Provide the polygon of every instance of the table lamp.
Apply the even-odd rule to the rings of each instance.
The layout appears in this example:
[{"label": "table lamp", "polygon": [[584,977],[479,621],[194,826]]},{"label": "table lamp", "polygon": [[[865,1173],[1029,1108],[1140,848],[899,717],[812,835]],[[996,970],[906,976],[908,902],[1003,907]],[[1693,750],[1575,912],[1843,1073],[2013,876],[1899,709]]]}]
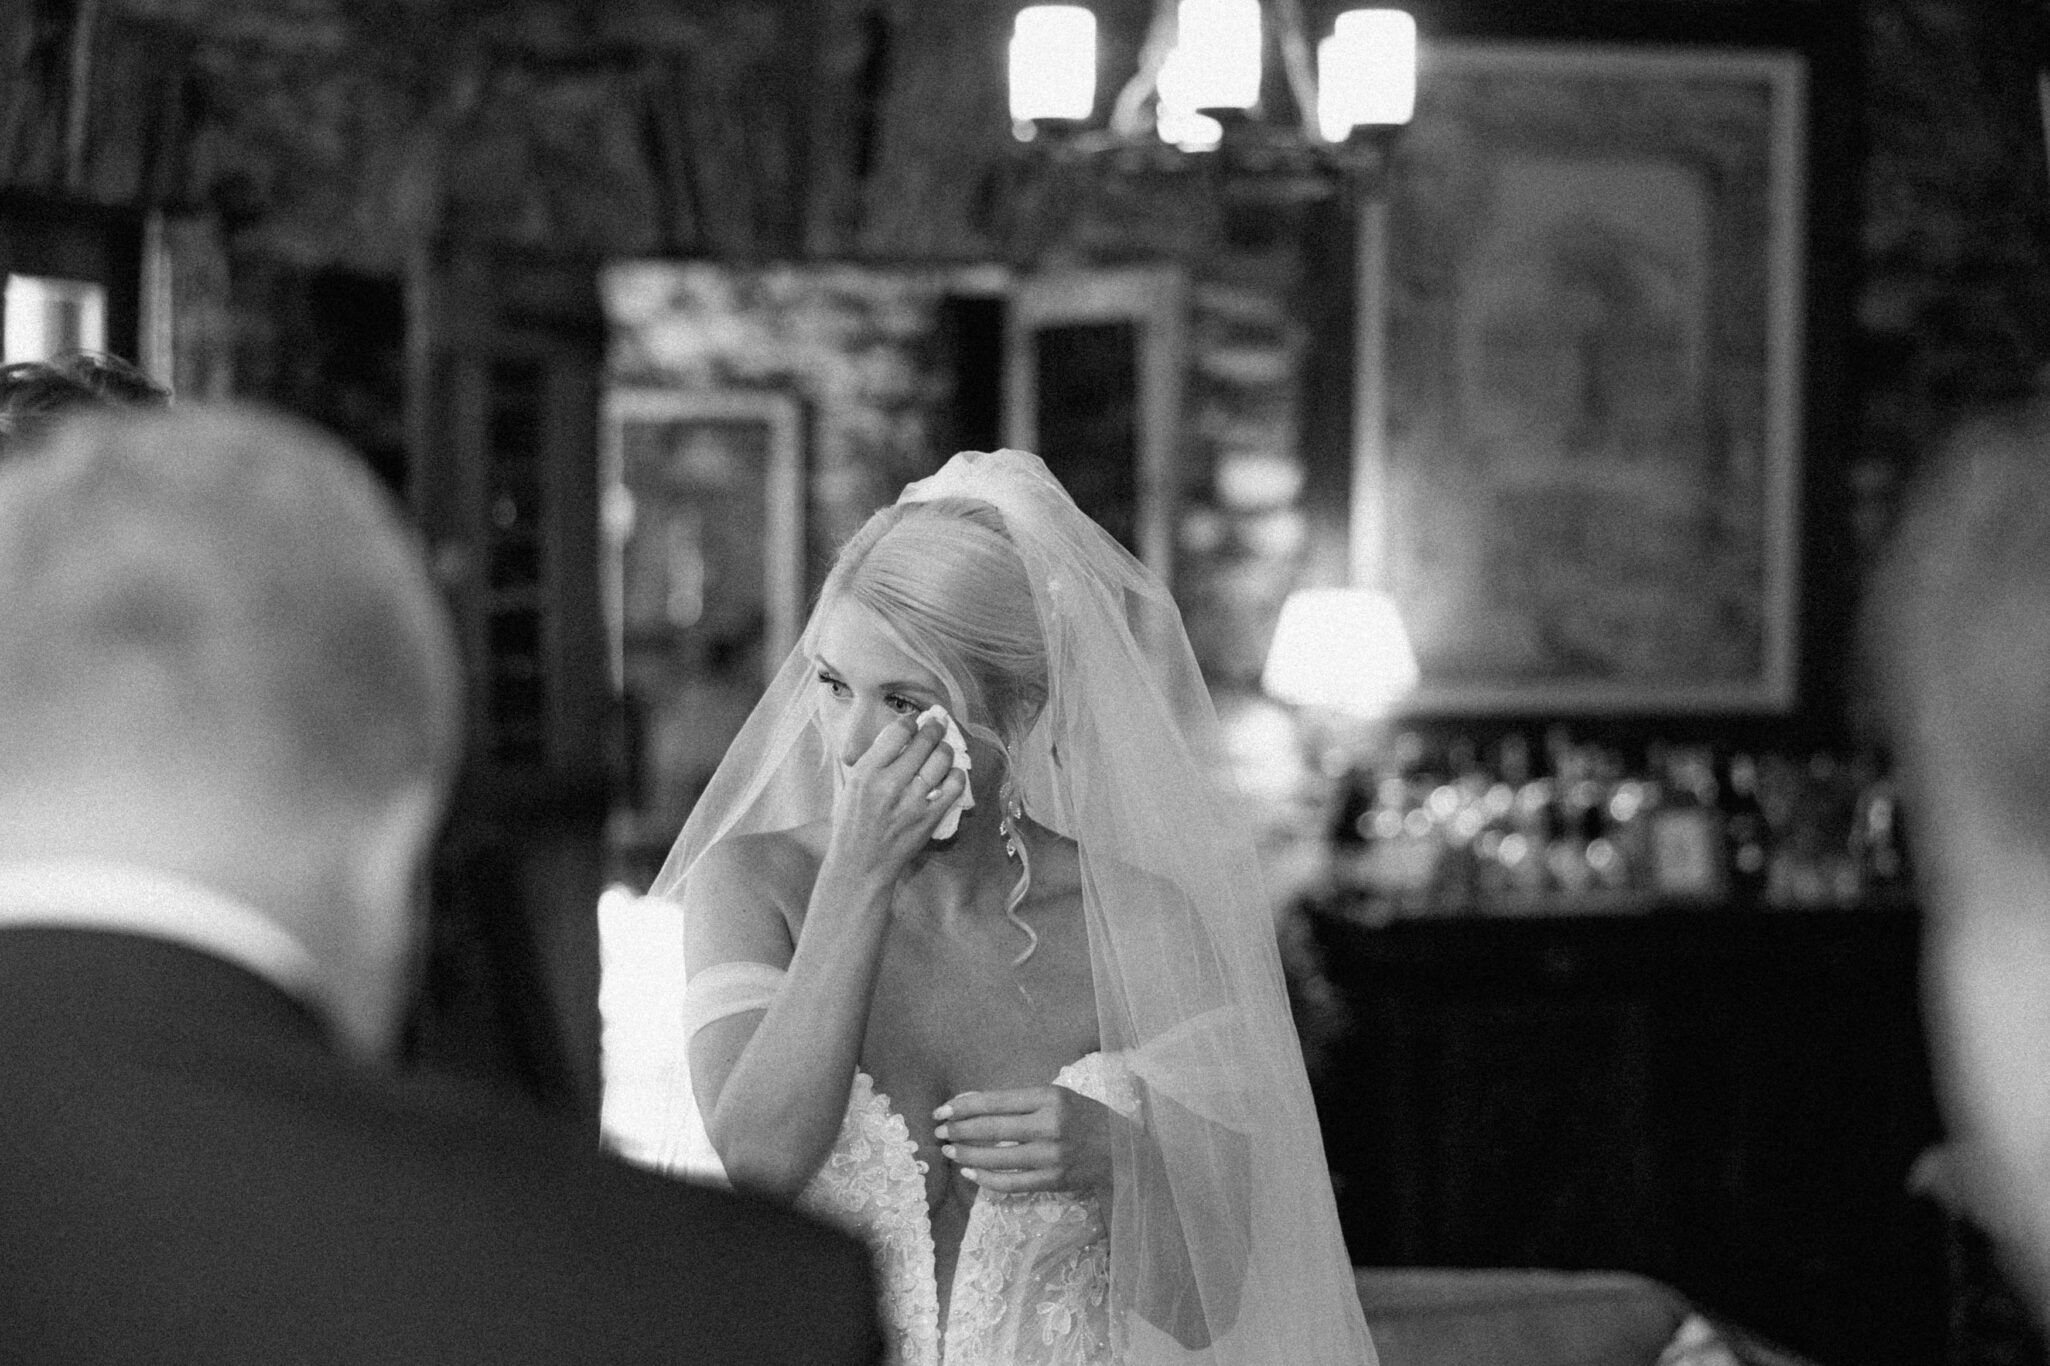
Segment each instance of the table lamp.
[{"label": "table lamp", "polygon": [[1262,674],[1262,689],[1277,700],[1370,723],[1385,717],[1416,685],[1420,673],[1396,603],[1386,592],[1356,588],[1321,588],[1296,591],[1284,603]]},{"label": "table lamp", "polygon": [[1384,592],[1358,588],[1318,588],[1293,592],[1284,603],[1262,673],[1262,691],[1293,710],[1300,750],[1317,774],[1314,823],[1326,878],[1337,874],[1340,850],[1353,844],[1341,833],[1357,800],[1371,796],[1375,785],[1369,773],[1385,746],[1385,721],[1415,685],[1420,673],[1396,603]]}]

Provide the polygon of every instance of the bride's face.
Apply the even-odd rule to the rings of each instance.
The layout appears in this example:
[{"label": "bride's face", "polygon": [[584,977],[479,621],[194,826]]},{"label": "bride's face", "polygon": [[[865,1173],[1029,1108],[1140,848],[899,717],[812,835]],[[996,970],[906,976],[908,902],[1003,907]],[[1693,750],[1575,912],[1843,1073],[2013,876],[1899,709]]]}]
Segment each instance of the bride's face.
[{"label": "bride's face", "polygon": [[[813,658],[814,684],[819,690],[819,715],[835,756],[844,765],[851,765],[865,754],[880,730],[898,716],[914,718],[935,703],[953,709],[944,686],[930,669],[900,647],[875,613],[858,603],[843,599],[826,609]],[[972,736],[968,741],[975,785],[980,788],[985,775],[995,775],[1000,760],[991,748]],[[972,718],[957,712],[954,719],[964,723]]]}]

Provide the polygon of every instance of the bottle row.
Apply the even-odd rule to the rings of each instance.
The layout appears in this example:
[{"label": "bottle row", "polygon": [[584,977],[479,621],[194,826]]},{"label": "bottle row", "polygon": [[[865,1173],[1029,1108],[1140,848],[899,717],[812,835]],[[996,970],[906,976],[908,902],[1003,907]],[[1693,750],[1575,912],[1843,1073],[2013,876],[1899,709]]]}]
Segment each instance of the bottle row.
[{"label": "bottle row", "polygon": [[1793,908],[1865,905],[1902,897],[1910,879],[1907,851],[1895,781],[1877,756],[1740,751],[1707,745],[1652,743],[1631,763],[1614,747],[1576,742],[1555,728],[1539,747],[1513,732],[1486,756],[1469,742],[1455,742],[1432,762],[1415,736],[1401,736],[1381,764],[1349,777],[1332,834],[1340,877],[1391,914],[1519,913],[1639,908],[1686,903]]}]

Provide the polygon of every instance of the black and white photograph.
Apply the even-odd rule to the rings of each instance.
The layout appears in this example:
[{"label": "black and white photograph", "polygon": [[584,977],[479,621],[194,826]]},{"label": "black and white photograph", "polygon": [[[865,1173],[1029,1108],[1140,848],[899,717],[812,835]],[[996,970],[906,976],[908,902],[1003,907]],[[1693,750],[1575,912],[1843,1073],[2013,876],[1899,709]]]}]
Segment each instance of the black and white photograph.
[{"label": "black and white photograph", "polygon": [[0,0],[0,1361],[35,1366],[655,1366],[2043,1366],[2050,1345],[2050,0]]}]

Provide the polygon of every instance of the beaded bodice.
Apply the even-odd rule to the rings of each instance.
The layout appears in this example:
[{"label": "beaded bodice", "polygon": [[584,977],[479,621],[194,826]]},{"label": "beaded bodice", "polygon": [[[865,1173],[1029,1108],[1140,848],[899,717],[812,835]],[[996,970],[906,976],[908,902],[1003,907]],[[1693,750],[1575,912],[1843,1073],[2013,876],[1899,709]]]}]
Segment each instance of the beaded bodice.
[{"label": "beaded bodice", "polygon": [[[836,1147],[800,1197],[799,1206],[864,1236],[875,1253],[892,1347],[892,1366],[1105,1366],[1118,1360],[1109,1314],[1108,1235],[1097,1198],[1068,1192],[1017,1194],[978,1192],[963,1235],[944,1324],[938,1299],[936,1254],[924,1180],[926,1169],[904,1119],[866,1073],[857,1073]],[[1136,1108],[1129,1076],[1115,1058],[1093,1052],[1062,1069],[1054,1083],[1130,1115]]]}]

